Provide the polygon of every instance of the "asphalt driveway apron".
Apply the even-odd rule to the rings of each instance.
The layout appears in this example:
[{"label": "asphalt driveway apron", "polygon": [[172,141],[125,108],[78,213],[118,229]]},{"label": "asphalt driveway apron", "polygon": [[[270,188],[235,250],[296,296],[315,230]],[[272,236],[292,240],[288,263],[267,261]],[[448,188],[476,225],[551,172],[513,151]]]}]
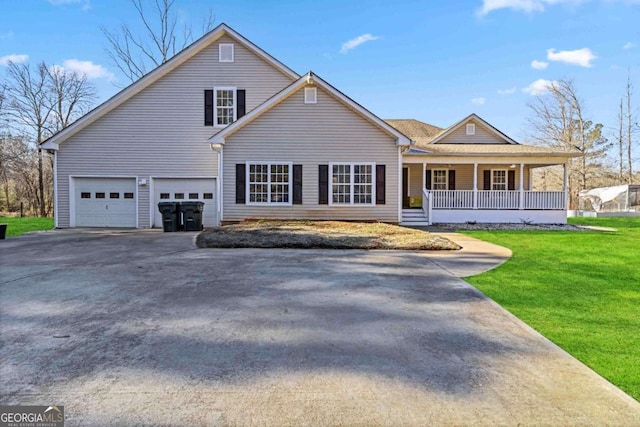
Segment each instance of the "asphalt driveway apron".
[{"label": "asphalt driveway apron", "polygon": [[640,405],[468,285],[442,256],[413,252],[306,250],[194,249],[192,233],[62,231],[8,240],[0,244],[0,404],[64,404],[68,426],[83,425],[515,425],[519,424],[582,425],[638,425]]}]

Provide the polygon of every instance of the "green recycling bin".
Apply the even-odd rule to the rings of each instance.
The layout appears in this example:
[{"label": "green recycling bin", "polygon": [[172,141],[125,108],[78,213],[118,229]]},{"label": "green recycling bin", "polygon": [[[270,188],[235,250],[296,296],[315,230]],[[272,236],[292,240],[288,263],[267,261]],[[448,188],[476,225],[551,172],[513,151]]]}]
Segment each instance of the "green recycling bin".
[{"label": "green recycling bin", "polygon": [[183,214],[183,226],[184,231],[200,231],[203,229],[202,220],[202,215],[204,207],[204,203],[196,201],[191,202],[182,202],[180,208]]},{"label": "green recycling bin", "polygon": [[158,202],[158,208],[162,216],[163,232],[175,232],[180,231],[180,202]]}]

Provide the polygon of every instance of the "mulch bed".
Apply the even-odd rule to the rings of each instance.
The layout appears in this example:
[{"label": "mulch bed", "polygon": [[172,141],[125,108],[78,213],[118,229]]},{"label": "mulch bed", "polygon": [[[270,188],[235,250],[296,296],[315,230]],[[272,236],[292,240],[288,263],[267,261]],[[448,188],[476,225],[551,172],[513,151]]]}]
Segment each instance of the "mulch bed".
[{"label": "mulch bed", "polygon": [[197,246],[201,248],[288,248],[311,249],[355,249],[414,250],[460,250],[460,246],[446,238],[424,231],[381,223],[367,223],[332,221],[253,221],[219,227],[203,231],[196,239]]}]

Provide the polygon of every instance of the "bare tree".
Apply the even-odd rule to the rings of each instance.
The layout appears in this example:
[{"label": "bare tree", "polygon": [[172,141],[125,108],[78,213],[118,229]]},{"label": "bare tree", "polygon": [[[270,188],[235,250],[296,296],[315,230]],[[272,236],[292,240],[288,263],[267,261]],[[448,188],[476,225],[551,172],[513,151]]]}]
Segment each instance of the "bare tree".
[{"label": "bare tree", "polygon": [[580,152],[582,156],[569,162],[569,189],[572,205],[575,206],[577,190],[588,188],[590,179],[596,175],[602,166],[601,161],[605,156],[607,149],[610,145],[602,133],[603,125],[586,119],[584,109],[584,103],[578,95],[572,80],[560,80],[549,85],[545,93],[536,97],[535,101],[529,104],[533,114],[529,121],[532,127],[532,138],[535,142],[563,150]]},{"label": "bare tree", "polygon": [[[95,98],[95,87],[83,76],[58,66],[48,67],[43,61],[33,69],[28,63],[18,64],[10,62],[7,67],[6,97],[7,111],[16,129],[25,141],[30,140],[37,149],[37,187],[25,182],[25,187],[39,209],[39,216],[46,216],[48,211],[47,206],[50,201],[50,179],[49,175],[50,165],[45,166],[40,144],[51,135],[70,124],[91,106]],[[28,171],[23,171],[23,179],[29,179],[33,175]]]},{"label": "bare tree", "polygon": [[616,138],[618,141],[618,152],[619,156],[618,161],[618,183],[620,184],[624,183],[625,178],[624,175],[624,154],[625,148],[624,139],[624,120],[623,101],[622,97],[620,100],[618,116],[618,125]]},{"label": "bare tree", "polygon": [[94,86],[88,81],[87,76],[61,67],[54,66],[48,68],[48,89],[50,93],[52,104],[51,119],[48,128],[51,134],[65,128],[78,118],[86,113],[94,103],[96,98],[96,91]]},{"label": "bare tree", "polygon": [[631,101],[633,92],[633,87],[631,79],[630,70],[628,72],[628,77],[625,89],[626,107],[626,117],[627,125],[626,134],[627,142],[626,140],[627,168],[627,183],[632,185],[634,176],[633,171],[633,162],[632,157],[634,136],[639,126],[636,118],[632,109],[632,105]]},{"label": "bare tree", "polygon": [[[178,26],[178,18],[174,7],[175,0],[154,0],[151,12],[143,7],[153,2],[140,0],[129,0],[137,12],[140,24],[143,28],[143,35],[137,35],[128,24],[122,23],[116,31],[110,31],[103,27],[101,29],[108,42],[107,52],[114,64],[131,82],[136,81],[152,69],[166,62],[177,53],[191,43],[194,39],[192,28],[190,24],[184,24],[179,33]],[[214,18],[211,10],[208,16],[203,20],[202,33],[210,30],[213,26]]]}]

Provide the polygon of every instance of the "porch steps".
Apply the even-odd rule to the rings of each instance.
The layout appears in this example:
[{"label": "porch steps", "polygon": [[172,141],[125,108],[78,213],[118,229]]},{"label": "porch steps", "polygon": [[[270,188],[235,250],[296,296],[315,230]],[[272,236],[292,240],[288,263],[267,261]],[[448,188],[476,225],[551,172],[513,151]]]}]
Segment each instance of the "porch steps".
[{"label": "porch steps", "polygon": [[402,209],[402,220],[400,225],[405,226],[428,226],[428,220],[421,209]]}]

